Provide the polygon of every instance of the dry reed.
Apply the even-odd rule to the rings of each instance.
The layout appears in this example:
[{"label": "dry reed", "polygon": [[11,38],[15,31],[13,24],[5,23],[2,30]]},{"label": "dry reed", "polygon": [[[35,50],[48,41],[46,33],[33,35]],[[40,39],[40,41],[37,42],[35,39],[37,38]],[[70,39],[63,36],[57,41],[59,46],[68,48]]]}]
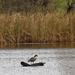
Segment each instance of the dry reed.
[{"label": "dry reed", "polygon": [[72,15],[72,14],[65,15],[65,16],[58,13],[48,13],[44,15],[43,13],[37,13],[33,14],[29,13],[13,13],[12,15],[8,14],[1,14],[0,17],[0,43],[2,44],[17,43],[44,43],[59,42],[75,42],[75,29],[74,31],[75,27],[75,14]]}]

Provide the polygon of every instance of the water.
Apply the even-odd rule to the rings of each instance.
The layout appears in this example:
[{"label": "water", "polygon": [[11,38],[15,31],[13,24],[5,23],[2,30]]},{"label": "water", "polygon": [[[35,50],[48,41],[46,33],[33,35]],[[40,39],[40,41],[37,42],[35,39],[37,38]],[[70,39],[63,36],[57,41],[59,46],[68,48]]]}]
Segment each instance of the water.
[{"label": "water", "polygon": [[0,44],[0,48],[75,48],[75,42],[65,42],[67,43],[64,42],[62,43],[21,43],[15,44],[17,43],[11,44]]},{"label": "water", "polygon": [[[75,75],[75,49],[73,48],[51,48],[49,49],[11,49],[13,50],[7,49],[0,49],[0,75]],[[22,61],[23,61],[27,62],[29,58],[35,55],[36,53],[38,56],[37,60],[34,62],[45,62],[45,65],[44,66],[30,67],[22,67],[20,63]]]}]

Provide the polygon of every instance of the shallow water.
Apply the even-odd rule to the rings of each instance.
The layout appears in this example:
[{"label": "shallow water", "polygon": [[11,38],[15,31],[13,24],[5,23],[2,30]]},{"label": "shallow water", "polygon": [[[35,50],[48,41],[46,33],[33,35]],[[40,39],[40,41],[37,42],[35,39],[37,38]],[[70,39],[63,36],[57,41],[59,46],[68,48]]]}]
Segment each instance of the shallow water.
[{"label": "shallow water", "polygon": [[[7,49],[0,49],[0,75],[75,75],[75,49],[73,48],[51,48],[49,49],[11,49],[13,50]],[[37,60],[34,62],[45,62],[45,65],[44,66],[34,67],[22,67],[20,63],[22,61],[23,61],[27,62],[29,58],[35,55],[36,53],[38,56]]]}]

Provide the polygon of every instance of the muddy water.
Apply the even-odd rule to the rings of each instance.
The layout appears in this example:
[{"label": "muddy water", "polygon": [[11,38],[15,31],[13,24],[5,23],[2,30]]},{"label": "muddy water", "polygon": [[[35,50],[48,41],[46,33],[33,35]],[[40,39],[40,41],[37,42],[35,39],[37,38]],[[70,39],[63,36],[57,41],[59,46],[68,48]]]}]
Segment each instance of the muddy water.
[{"label": "muddy water", "polygon": [[[46,48],[48,49],[44,48],[46,49],[0,49],[0,75],[75,75],[75,48]],[[22,67],[20,63],[22,61],[23,61],[27,62],[29,58],[35,55],[36,53],[38,56],[37,60],[34,62],[45,62],[45,65],[40,67],[41,66],[37,67]]]}]

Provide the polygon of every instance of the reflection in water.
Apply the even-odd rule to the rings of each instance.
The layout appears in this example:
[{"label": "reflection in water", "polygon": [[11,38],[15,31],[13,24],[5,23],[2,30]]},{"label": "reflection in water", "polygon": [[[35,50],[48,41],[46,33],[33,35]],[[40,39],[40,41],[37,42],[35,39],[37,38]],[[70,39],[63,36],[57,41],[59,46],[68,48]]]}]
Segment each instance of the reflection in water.
[{"label": "reflection in water", "polygon": [[74,48],[75,47],[75,43],[25,43],[27,44],[23,43],[25,44],[12,44],[4,45],[0,45],[0,48]]}]

